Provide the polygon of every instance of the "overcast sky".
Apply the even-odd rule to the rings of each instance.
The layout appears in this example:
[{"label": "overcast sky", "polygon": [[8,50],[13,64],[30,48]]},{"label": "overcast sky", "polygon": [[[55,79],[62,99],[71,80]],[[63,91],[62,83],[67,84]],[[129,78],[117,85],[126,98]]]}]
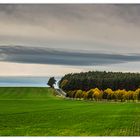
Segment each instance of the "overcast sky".
[{"label": "overcast sky", "polygon": [[[37,5],[2,5],[1,3],[0,8],[0,62],[3,69],[0,70],[0,75],[13,75],[13,73],[19,75],[31,75],[33,70],[29,68],[29,64],[33,63],[39,69],[42,64],[46,71],[49,69],[47,65],[60,68],[60,66],[65,66],[67,70],[64,72],[60,70],[61,74],[69,72],[82,71],[89,69],[90,70],[89,66],[93,65],[92,69],[97,66],[103,66],[105,70],[108,67],[113,68],[112,64],[116,64],[120,66],[120,70],[124,70],[129,71],[129,68],[127,69],[126,64],[130,63],[135,62],[139,65],[140,59],[139,55],[140,53],[140,5],[135,5],[125,4],[121,5],[89,4],[57,4],[53,5],[47,4]],[[22,69],[22,65],[25,69],[26,68],[25,72],[15,69],[9,73],[4,72],[11,64],[16,66],[20,64],[20,68]],[[41,70],[33,74],[34,75],[42,75],[42,72],[45,75]],[[131,71],[139,71],[140,67],[136,66],[135,70],[130,70]],[[52,75],[57,73],[58,76],[59,74],[56,68],[56,72],[52,72]],[[18,45],[20,51],[14,48]],[[52,49],[51,53],[46,50]],[[43,49],[42,54],[39,52]],[[29,52],[28,57],[27,54],[28,50]],[[37,49],[37,52],[33,51]],[[88,52],[91,55],[87,55]],[[9,49],[4,49],[7,47]],[[78,54],[73,54],[76,52]],[[100,67],[97,68],[100,70]]]}]

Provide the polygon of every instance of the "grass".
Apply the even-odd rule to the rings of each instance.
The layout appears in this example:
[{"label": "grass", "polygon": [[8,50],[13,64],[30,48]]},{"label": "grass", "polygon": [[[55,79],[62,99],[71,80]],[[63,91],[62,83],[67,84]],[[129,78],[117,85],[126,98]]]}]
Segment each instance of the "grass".
[{"label": "grass", "polygon": [[119,102],[117,103],[93,102],[79,101],[63,99],[59,97],[54,96],[52,90],[48,88],[0,88],[0,135],[3,136],[140,136],[140,103],[123,103]]}]

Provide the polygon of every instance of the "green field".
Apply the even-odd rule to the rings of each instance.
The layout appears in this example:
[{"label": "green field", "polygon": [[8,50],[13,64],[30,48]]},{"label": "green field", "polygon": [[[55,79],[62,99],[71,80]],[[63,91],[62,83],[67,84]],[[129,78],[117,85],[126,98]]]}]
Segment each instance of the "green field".
[{"label": "green field", "polygon": [[107,102],[101,102],[81,101],[69,100],[54,96],[52,90],[48,88],[0,88],[0,135],[3,136],[140,136],[140,103],[125,103],[117,102],[119,103]]}]

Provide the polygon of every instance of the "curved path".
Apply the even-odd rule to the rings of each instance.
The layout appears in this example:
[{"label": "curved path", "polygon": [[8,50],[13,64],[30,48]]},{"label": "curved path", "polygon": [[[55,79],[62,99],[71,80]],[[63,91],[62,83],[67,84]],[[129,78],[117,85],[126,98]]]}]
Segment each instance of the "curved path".
[{"label": "curved path", "polygon": [[57,81],[56,86],[57,84],[57,89],[56,87],[54,88],[57,94],[60,96],[66,97],[66,92],[63,91],[59,86],[59,81]]}]

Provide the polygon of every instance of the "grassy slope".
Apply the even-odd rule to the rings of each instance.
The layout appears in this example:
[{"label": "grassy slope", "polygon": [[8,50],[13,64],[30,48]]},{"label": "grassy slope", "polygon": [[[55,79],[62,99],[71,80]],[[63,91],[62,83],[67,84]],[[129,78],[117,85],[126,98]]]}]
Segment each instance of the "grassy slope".
[{"label": "grassy slope", "polygon": [[0,88],[0,135],[12,135],[10,136],[16,135],[25,136],[34,135],[41,136],[46,135],[53,136],[60,135],[58,136],[67,135],[72,135],[70,136],[81,135],[85,136],[89,135],[92,136],[96,135],[109,136],[115,135],[118,136],[123,135],[127,136],[129,135],[136,136],[140,135],[140,103],[113,103],[93,102],[77,101],[67,100],[57,97],[53,96],[51,90],[47,88]]}]

